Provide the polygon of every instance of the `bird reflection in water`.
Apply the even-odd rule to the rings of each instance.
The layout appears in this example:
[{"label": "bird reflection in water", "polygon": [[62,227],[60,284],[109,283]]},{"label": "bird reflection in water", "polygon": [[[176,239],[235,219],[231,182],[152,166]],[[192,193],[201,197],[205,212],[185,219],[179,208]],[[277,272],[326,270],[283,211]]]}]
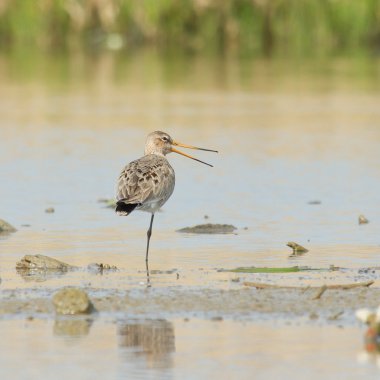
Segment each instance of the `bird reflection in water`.
[{"label": "bird reflection in water", "polygon": [[131,353],[136,356],[144,355],[147,363],[150,367],[168,368],[172,367],[172,358],[171,353],[175,352],[175,336],[173,324],[165,320],[146,320],[142,321],[130,321],[119,325],[118,328],[119,346],[122,348],[132,349],[125,352],[130,356]]}]

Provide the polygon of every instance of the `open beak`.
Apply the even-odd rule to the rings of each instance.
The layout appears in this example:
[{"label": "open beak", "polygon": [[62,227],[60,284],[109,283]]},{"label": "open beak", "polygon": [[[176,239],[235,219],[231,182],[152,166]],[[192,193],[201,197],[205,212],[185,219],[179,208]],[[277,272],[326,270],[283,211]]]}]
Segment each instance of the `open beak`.
[{"label": "open beak", "polygon": [[[199,150],[213,152],[218,153],[218,151],[214,150],[207,149],[203,148],[196,147],[189,145],[184,144],[174,141],[173,140],[172,145],[183,147],[186,148]],[[194,157],[178,150],[172,147],[171,150],[171,151],[182,155],[186,157],[190,158],[194,160],[202,163],[211,167],[213,167],[213,165],[209,164]]]}]

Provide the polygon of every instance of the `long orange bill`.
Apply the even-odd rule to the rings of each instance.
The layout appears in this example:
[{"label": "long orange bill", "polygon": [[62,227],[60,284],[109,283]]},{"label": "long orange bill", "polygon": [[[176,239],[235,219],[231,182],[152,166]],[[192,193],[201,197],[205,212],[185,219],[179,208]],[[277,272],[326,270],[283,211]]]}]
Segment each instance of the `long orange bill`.
[{"label": "long orange bill", "polygon": [[[172,147],[171,150],[171,151],[182,155],[209,166],[212,167],[214,166],[196,158],[178,150]],[[187,148],[200,150],[213,152],[218,153],[218,151],[208,149],[200,148],[183,144],[177,142],[173,142],[172,144],[178,146],[184,147]]]},{"label": "long orange bill", "polygon": [[199,150],[213,152],[218,153],[218,151],[214,150],[206,149],[184,144],[174,141],[172,143],[173,145],[182,147],[187,148]]}]

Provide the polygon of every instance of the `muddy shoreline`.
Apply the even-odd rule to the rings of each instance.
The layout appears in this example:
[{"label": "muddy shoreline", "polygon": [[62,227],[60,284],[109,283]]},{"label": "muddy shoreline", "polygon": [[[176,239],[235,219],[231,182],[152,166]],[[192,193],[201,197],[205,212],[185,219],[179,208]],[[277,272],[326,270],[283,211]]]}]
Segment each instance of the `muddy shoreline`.
[{"label": "muddy shoreline", "polygon": [[[92,315],[104,315],[118,317],[120,313],[143,318],[190,318],[248,320],[283,321],[295,321],[329,323],[335,323],[342,325],[356,323],[354,314],[356,309],[362,307],[374,308],[378,306],[380,297],[380,288],[358,288],[346,290],[336,289],[326,290],[320,299],[315,299],[316,288],[302,289],[254,289],[246,287],[241,289],[225,290],[205,288],[186,289],[180,286],[172,288],[154,288],[122,290],[83,288],[89,295],[95,311]],[[51,289],[45,289],[41,297],[41,289],[34,288],[27,290],[5,290],[1,293],[0,304],[0,318],[24,317],[26,318],[47,316],[54,317],[55,313],[52,298],[56,291]]]},{"label": "muddy shoreline", "polygon": [[[301,320],[305,323],[334,323],[341,326],[355,323],[355,311],[359,308],[375,308],[379,305],[380,289],[376,281],[379,277],[378,268],[347,269],[335,267],[295,273],[289,272],[237,273],[233,271],[216,269],[205,271],[199,269],[195,271],[198,285],[186,285],[186,279],[190,273],[173,269],[168,271],[151,270],[150,278],[144,277],[145,273],[129,273],[136,282],[122,285],[123,281],[128,275],[124,270],[105,264],[93,264],[80,268],[43,255],[26,255],[16,264],[16,270],[31,286],[27,288],[3,288],[0,294],[0,318],[10,318],[17,317],[34,318],[43,317],[54,318],[57,311],[53,306],[57,293],[73,287],[72,279],[67,278],[64,285],[55,286],[49,281],[71,273],[80,277],[80,285],[74,285],[78,292],[85,292],[84,297],[88,297],[91,304],[91,315],[117,318],[120,314],[140,318],[196,318],[221,320],[282,321],[289,322]],[[93,283],[94,279],[104,279],[105,284],[114,283],[111,287],[97,286]],[[137,282],[136,274],[141,276]],[[203,282],[207,278],[210,283]],[[70,308],[73,303],[69,300]]]}]

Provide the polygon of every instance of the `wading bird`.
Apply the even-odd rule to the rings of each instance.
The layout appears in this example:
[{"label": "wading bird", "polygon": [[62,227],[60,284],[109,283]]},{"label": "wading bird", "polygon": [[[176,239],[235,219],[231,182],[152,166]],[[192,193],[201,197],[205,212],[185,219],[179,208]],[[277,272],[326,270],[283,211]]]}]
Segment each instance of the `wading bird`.
[{"label": "wading bird", "polygon": [[172,146],[176,146],[218,153],[215,150],[205,149],[179,143],[173,140],[166,132],[156,131],[148,134],[145,146],[145,155],[142,157],[130,163],[124,168],[119,177],[117,187],[117,196],[116,213],[119,215],[129,215],[132,211],[137,210],[145,211],[151,213],[150,225],[147,234],[146,257],[146,265],[148,275],[148,257],[150,240],[155,212],[164,205],[171,195],[174,189],[175,183],[175,173],[165,156],[169,153],[174,152],[212,167],[213,166],[178,150]]}]

